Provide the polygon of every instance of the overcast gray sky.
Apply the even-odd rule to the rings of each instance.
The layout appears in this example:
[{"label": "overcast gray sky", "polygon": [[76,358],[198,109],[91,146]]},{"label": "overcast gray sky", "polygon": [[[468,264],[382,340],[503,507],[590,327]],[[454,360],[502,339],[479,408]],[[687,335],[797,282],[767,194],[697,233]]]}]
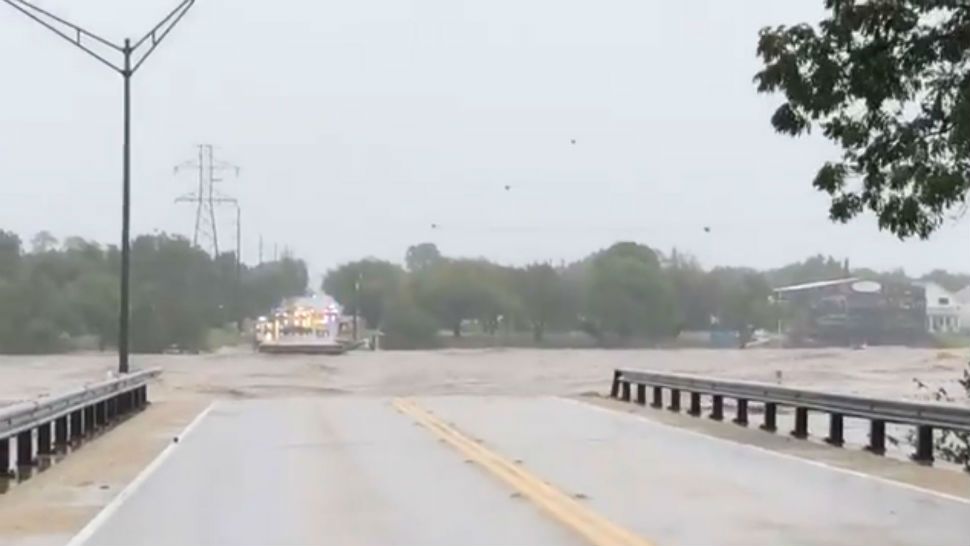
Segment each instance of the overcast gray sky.
[{"label": "overcast gray sky", "polygon": [[[195,144],[214,143],[221,157],[244,167],[238,180],[226,179],[221,189],[243,201],[245,226],[244,259],[255,262],[259,233],[270,253],[274,242],[289,246],[317,271],[366,255],[400,261],[408,244],[433,240],[446,254],[480,256],[511,263],[577,258],[617,240],[636,240],[668,252],[673,246],[696,255],[704,265],[776,266],[820,252],[851,258],[854,265],[922,272],[937,267],[970,271],[970,221],[953,221],[928,242],[901,242],[877,229],[871,216],[842,227],[827,221],[827,198],[810,187],[816,168],[835,151],[820,138],[791,139],[774,134],[767,119],[780,99],[756,95],[751,79],[759,65],[754,52],[760,26],[819,19],[822,0],[582,0],[357,0],[350,2],[201,0],[134,80],[134,232],[162,230],[190,235],[193,210],[172,204],[175,197],[194,188],[191,174],[172,175],[172,166],[195,155]],[[40,229],[116,243],[120,219],[121,78],[0,3],[0,226],[28,237]],[[38,0],[39,4],[116,39],[139,35],[175,4],[176,0]],[[232,213],[226,208],[220,227],[231,245]]]}]

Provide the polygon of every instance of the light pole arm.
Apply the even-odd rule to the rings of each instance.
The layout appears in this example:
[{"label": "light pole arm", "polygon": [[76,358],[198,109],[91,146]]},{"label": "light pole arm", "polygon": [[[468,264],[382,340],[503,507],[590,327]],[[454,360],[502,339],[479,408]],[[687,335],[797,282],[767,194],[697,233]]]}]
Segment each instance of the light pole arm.
[{"label": "light pole arm", "polygon": [[133,73],[137,71],[158,46],[168,35],[192,7],[197,0],[184,0],[174,9],[159,23],[132,46],[132,51],[136,51],[144,44],[150,40],[151,44],[149,48],[134,65],[131,71]]},{"label": "light pole arm", "polygon": [[[185,15],[197,0],[184,0],[153,28],[133,45],[118,45],[25,0],[1,0],[90,55],[102,63],[125,76],[130,76],[136,72]],[[149,43],[148,49],[127,69],[124,64],[113,62],[84,43],[85,39],[89,39],[126,56],[129,56],[139,51],[144,44]]]},{"label": "light pole arm", "polygon": [[[123,68],[110,61],[100,54],[83,44],[83,38],[88,38],[118,52],[124,52],[123,48],[75,24],[69,22],[47,11],[24,0],[0,0],[10,5],[22,13],[87,53],[96,59],[119,73],[123,72]],[[57,24],[66,27],[70,32],[57,27]]]}]

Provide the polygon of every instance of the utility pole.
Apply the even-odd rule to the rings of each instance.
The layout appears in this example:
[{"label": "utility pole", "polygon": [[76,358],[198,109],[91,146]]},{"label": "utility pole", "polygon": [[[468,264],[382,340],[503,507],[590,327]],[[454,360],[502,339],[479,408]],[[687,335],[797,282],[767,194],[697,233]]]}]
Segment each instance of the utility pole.
[{"label": "utility pole", "polygon": [[355,290],[353,320],[352,331],[353,339],[356,343],[358,339],[358,323],[360,299],[360,288],[362,273],[358,272],[354,287]]},{"label": "utility pole", "polygon": [[[123,146],[121,268],[118,352],[119,360],[118,373],[129,373],[129,331],[130,247],[131,123],[131,79],[148,58],[194,5],[195,0],[184,0],[143,37],[133,43],[127,38],[121,46],[112,42],[24,0],[1,0],[87,53],[122,76],[123,82]],[[93,50],[92,45],[112,51],[107,55],[116,56],[114,60],[108,59],[106,55]],[[121,57],[119,64],[118,53]]]},{"label": "utility pole", "polygon": [[258,253],[258,264],[261,265],[263,264],[263,236],[261,235],[259,236]]},{"label": "utility pole", "polygon": [[[182,196],[176,199],[176,203],[193,203],[196,207],[195,225],[193,235],[193,246],[206,249],[214,258],[219,256],[218,225],[215,206],[219,203],[232,203],[236,201],[231,197],[221,194],[216,188],[216,184],[223,180],[217,177],[217,173],[226,170],[234,170],[237,177],[240,171],[239,166],[215,159],[213,146],[209,144],[198,145],[198,160],[191,160],[178,165],[173,169],[176,174],[182,170],[189,168],[195,170],[198,175],[198,185],[196,191]],[[237,241],[237,260],[240,249]],[[237,225],[237,239],[239,235]],[[237,206],[237,217],[239,211]]]}]

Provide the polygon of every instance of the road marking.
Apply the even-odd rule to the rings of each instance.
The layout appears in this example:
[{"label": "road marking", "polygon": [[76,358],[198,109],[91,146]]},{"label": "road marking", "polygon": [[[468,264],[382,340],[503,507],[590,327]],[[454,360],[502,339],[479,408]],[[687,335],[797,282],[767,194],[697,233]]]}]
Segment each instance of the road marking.
[{"label": "road marking", "polygon": [[179,443],[172,442],[147,466],[84,527],[68,542],[65,546],[83,546],[117,511],[127,499],[131,497],[166,460],[173,455],[175,450],[215,407],[216,402],[212,402],[189,423],[178,436]]},{"label": "road marking", "polygon": [[392,404],[397,410],[411,418],[462,454],[505,482],[561,523],[579,534],[595,546],[654,546],[651,542],[615,524],[577,501],[572,497],[524,470],[521,466],[484,447],[455,428],[430,413],[411,400],[395,399]]},{"label": "road marking", "polygon": [[796,461],[812,466],[908,490],[914,492],[928,495],[963,504],[970,504],[970,498],[963,497],[930,489],[912,484],[835,465],[751,444],[661,422],[650,417],[649,413],[642,413],[638,411],[629,411],[619,408],[606,407],[590,402],[568,398],[562,400],[616,416],[624,416],[630,419],[649,422],[649,424],[664,428],[686,435],[699,437],[709,441],[726,443],[760,452],[780,458]]}]

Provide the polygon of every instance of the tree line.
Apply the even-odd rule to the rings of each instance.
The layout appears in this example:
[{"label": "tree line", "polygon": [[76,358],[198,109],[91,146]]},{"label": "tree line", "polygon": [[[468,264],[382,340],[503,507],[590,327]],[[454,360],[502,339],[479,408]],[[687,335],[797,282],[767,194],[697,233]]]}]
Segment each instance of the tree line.
[{"label": "tree line", "polygon": [[[321,288],[344,305],[346,314],[357,312],[370,326],[383,332],[387,346],[399,348],[435,347],[442,330],[457,338],[472,332],[492,335],[499,331],[530,332],[535,342],[540,344],[548,332],[585,332],[601,345],[621,345],[634,341],[657,342],[675,337],[683,331],[720,329],[739,333],[743,342],[755,328],[776,329],[780,311],[771,301],[774,287],[857,275],[876,280],[906,280],[904,271],[879,272],[868,269],[851,269],[848,262],[821,255],[766,272],[740,266],[705,269],[692,257],[675,250],[666,255],[647,246],[631,242],[621,242],[570,264],[537,263],[520,267],[503,266],[484,259],[445,258],[432,242],[409,247],[402,266],[385,260],[365,259],[341,265],[326,274]],[[955,291],[970,283],[970,276],[937,270],[925,277]]]},{"label": "tree line", "polygon": [[[214,258],[182,237],[162,234],[140,236],[131,243],[131,297],[130,331],[132,351],[154,354],[168,350],[195,351],[206,350],[208,334],[212,329],[240,325],[243,319],[263,314],[285,298],[305,294],[307,285],[307,270],[304,262],[289,257],[251,267],[237,262],[234,253],[226,253]],[[102,350],[117,347],[119,303],[120,252],[116,246],[105,246],[77,237],[70,237],[61,242],[46,232],[36,234],[28,250],[16,234],[0,229],[0,353],[43,353],[65,351],[77,348],[79,339],[87,339]]]}]

